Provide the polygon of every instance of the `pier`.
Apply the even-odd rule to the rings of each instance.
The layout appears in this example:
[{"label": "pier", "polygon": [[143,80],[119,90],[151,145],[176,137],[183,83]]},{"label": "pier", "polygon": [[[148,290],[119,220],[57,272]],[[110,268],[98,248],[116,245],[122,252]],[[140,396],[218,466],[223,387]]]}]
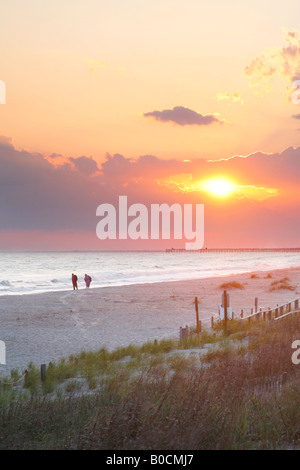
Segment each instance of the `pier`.
[{"label": "pier", "polygon": [[292,253],[300,253],[300,247],[298,248],[206,248],[195,250],[189,250],[177,248],[172,248],[166,249],[166,253],[227,253],[225,252],[232,253],[240,253],[247,252],[252,253],[250,252],[257,253],[271,252]]}]

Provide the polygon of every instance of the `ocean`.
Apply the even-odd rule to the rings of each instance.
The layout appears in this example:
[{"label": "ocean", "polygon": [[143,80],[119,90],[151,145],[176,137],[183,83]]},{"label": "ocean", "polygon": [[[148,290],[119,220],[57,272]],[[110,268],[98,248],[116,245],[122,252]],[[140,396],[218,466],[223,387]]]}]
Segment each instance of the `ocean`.
[{"label": "ocean", "polygon": [[214,252],[200,253],[132,252],[2,252],[0,256],[0,295],[27,294],[55,291],[63,291],[72,289],[71,275],[73,271],[78,277],[78,289],[85,288],[84,275],[89,274],[92,278],[91,288],[95,287],[112,286],[206,278],[254,271],[259,270],[263,271],[300,266],[300,253],[276,252]]}]

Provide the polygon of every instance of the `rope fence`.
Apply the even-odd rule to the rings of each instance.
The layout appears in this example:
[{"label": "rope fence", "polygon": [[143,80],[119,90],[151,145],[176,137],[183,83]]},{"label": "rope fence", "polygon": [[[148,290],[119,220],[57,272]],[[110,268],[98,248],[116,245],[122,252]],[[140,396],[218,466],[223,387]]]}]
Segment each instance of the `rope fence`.
[{"label": "rope fence", "polygon": [[261,309],[245,316],[243,315],[243,311],[241,312],[240,321],[251,321],[252,319],[257,320],[278,320],[287,316],[295,314],[300,313],[300,298],[298,298],[281,305],[277,305],[275,308]]},{"label": "rope fence", "polygon": [[10,385],[12,386],[17,384],[26,377],[27,373],[28,373],[27,370],[26,370],[22,377],[21,377],[17,380],[13,382],[7,382],[3,381],[0,377],[0,383],[4,385]]}]

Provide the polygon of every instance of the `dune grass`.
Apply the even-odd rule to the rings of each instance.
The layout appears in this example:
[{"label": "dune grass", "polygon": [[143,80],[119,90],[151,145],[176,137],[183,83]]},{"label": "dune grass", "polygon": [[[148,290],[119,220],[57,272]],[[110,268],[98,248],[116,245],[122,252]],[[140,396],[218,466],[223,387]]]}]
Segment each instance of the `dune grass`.
[{"label": "dune grass", "polygon": [[289,283],[290,279],[289,280],[288,276],[277,281],[273,281],[269,290],[272,291],[276,290],[285,289],[292,291],[296,290],[294,289],[296,288]]},{"label": "dune grass", "polygon": [[244,289],[244,285],[239,282],[235,281],[230,281],[232,282],[227,282],[220,285],[219,287],[222,289],[230,289],[235,288],[240,289]]},{"label": "dune grass", "polygon": [[[300,337],[300,317],[294,317],[275,322],[240,323],[236,321],[229,321],[226,335],[218,324],[215,330],[190,337],[186,341],[168,340],[123,348],[110,352],[104,349],[94,352],[86,352],[48,366],[46,383],[40,384],[39,372],[33,364],[29,366],[25,389],[0,384],[0,449],[151,449],[183,450],[206,449],[263,449],[300,448],[300,366],[291,362],[291,343]],[[181,352],[191,349],[200,353],[188,356]],[[265,386],[269,382],[280,384],[275,390]],[[10,381],[18,378],[22,372],[13,371]],[[284,373],[285,381],[281,385],[280,379]],[[65,384],[63,392],[56,389]]]}]

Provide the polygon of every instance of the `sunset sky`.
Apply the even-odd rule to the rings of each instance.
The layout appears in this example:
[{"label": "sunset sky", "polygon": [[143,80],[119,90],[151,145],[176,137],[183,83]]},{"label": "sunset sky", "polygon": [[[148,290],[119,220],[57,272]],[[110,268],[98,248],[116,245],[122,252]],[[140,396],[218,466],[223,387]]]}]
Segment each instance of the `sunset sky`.
[{"label": "sunset sky", "polygon": [[196,0],[58,0],[11,0],[0,5],[1,79],[6,85],[6,104],[0,104],[0,250],[137,249],[154,249],[183,245],[178,242],[101,242],[96,236],[96,207],[103,202],[116,204],[119,195],[127,195],[130,203],[191,203],[205,204],[205,246],[247,247],[252,246],[271,247],[300,246],[300,104],[293,103],[293,83],[300,78],[300,0],[245,1],[214,0],[207,2]]}]

